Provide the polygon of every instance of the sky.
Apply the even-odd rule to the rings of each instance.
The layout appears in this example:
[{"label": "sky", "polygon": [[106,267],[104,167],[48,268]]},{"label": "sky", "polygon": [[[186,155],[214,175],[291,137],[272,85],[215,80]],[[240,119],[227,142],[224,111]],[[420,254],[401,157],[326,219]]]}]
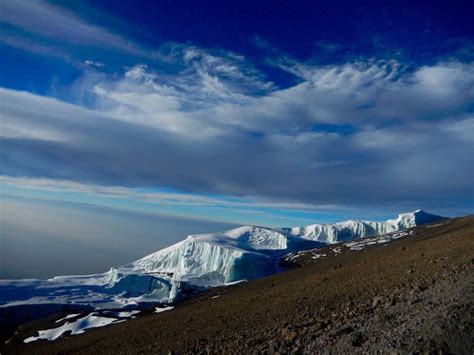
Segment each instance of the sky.
[{"label": "sky", "polygon": [[235,225],[133,212],[119,210],[101,206],[65,202],[25,199],[17,198],[5,198],[2,203],[5,208],[0,217],[2,238],[0,258],[0,279],[31,278],[47,278],[60,275],[90,274],[104,272],[113,267],[120,266],[140,258],[175,242],[189,234],[229,229],[235,227]]},{"label": "sky", "polygon": [[[60,212],[65,204],[92,216],[106,210],[142,230],[135,214],[200,222],[292,226],[354,218],[381,220],[418,208],[447,216],[471,214],[474,209],[474,45],[473,2],[333,1],[243,1],[235,2],[209,1],[29,1],[1,0],[0,5],[0,173],[2,234],[14,239],[15,233],[4,225],[24,219],[32,227],[30,206],[51,206],[49,216],[65,222]],[[98,240],[109,233],[111,223],[103,224]],[[70,214],[69,223],[88,217]],[[15,203],[16,219],[9,212],[11,203]],[[40,222],[50,227],[46,215]],[[168,225],[160,235],[168,235]]]}]

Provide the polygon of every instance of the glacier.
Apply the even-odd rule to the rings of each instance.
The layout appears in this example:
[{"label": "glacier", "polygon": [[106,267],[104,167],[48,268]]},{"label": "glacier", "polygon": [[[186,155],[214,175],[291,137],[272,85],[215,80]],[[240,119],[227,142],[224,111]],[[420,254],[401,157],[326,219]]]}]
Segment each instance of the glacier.
[{"label": "glacier", "polygon": [[328,243],[334,243],[390,233],[443,219],[443,217],[427,213],[422,210],[417,210],[413,212],[400,214],[397,218],[388,220],[384,222],[356,221],[349,220],[342,222],[330,224],[315,224],[304,227],[288,228],[283,228],[282,233],[298,236],[305,239],[313,240]]},{"label": "glacier", "polygon": [[70,276],[59,276],[45,280],[0,280],[0,319],[14,318],[42,307],[41,314],[54,313],[63,310],[72,311],[85,309],[90,311],[119,309],[128,310],[143,307],[169,304],[211,287],[223,286],[246,280],[261,278],[284,270],[279,262],[284,255],[308,249],[315,249],[330,244],[390,233],[443,219],[444,218],[418,210],[413,212],[401,214],[396,218],[383,222],[357,221],[348,221],[330,224],[315,224],[304,227],[284,228],[271,228],[255,226],[244,226],[219,233],[191,235],[182,241],[118,268],[112,268],[103,274]]}]

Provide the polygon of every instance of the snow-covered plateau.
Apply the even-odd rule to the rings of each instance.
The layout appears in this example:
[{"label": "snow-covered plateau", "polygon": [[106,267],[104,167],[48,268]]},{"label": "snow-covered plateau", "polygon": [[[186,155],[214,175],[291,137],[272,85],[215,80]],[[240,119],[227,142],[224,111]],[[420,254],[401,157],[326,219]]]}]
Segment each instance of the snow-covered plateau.
[{"label": "snow-covered plateau", "polygon": [[[315,249],[330,244],[390,233],[428,223],[434,222],[443,218],[418,210],[414,212],[401,214],[397,218],[383,222],[349,221],[331,224],[316,224],[304,227],[274,229],[255,226],[245,226],[219,233],[195,235],[190,235],[184,240],[124,266],[111,269],[105,273],[85,276],[59,276],[45,280],[32,279],[26,280],[0,280],[0,320],[12,314],[12,308],[18,314],[29,312],[34,308],[44,315],[64,310],[72,311],[79,310],[97,311],[104,310],[129,310],[147,306],[166,305],[181,299],[192,293],[211,287],[228,285],[239,281],[260,278],[283,270],[279,263],[280,259],[287,254],[309,249]],[[105,320],[88,318],[91,324]]]}]

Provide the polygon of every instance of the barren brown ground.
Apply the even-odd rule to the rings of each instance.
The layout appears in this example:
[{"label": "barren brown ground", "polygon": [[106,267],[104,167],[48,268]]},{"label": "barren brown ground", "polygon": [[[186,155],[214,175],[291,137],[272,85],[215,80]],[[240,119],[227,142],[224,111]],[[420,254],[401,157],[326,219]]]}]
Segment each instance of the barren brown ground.
[{"label": "barren brown ground", "polygon": [[158,314],[147,314],[120,324],[89,331],[85,334],[66,337],[53,342],[40,341],[29,344],[20,343],[27,336],[36,334],[36,329],[44,329],[45,321],[22,326],[9,344],[0,349],[1,353],[108,353],[112,354],[149,353],[295,353],[415,352],[474,353],[473,299],[474,295],[474,217],[470,216],[414,228],[414,235],[383,245],[375,245],[358,252],[345,249],[339,255],[317,260],[311,259],[310,254],[299,259],[301,267],[262,279],[231,287],[214,289],[194,299],[178,304],[174,310]]}]

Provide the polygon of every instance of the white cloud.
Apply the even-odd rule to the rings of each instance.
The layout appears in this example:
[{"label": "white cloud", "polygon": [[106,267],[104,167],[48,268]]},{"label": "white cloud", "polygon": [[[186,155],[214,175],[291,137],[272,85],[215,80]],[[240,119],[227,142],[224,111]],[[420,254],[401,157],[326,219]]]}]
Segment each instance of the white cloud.
[{"label": "white cloud", "polygon": [[1,88],[2,122],[5,129],[0,132],[4,175],[77,181],[82,183],[105,184],[133,187],[168,186],[189,191],[238,196],[255,200],[268,200],[313,205],[345,205],[363,201],[368,204],[401,203],[415,200],[433,203],[431,195],[436,193],[440,200],[465,200],[466,191],[472,191],[473,164],[471,154],[473,130],[472,105],[474,101],[474,64],[443,62],[418,68],[409,68],[396,61],[359,61],[340,65],[314,66],[285,58],[278,62],[280,67],[298,76],[298,82],[285,88],[276,88],[242,56],[224,51],[207,51],[194,46],[170,45],[167,51],[158,51],[155,55],[165,59],[176,71],[164,73],[142,63],[128,68],[122,73],[109,75],[88,71],[72,91],[94,103],[89,109],[26,93]]},{"label": "white cloud", "polygon": [[85,60],[84,62],[87,66],[99,68],[103,68],[105,65],[103,63],[95,61],[89,60]]},{"label": "white cloud", "polygon": [[35,190],[61,192],[76,192],[96,197],[105,197],[120,198],[130,201],[158,204],[162,206],[200,206],[224,208],[263,208],[271,210],[327,210],[340,209],[340,206],[322,205],[299,203],[288,203],[265,200],[260,201],[248,199],[230,199],[218,196],[211,197],[195,194],[166,192],[157,190],[155,191],[147,191],[142,189],[132,188],[121,186],[107,186],[81,183],[76,181],[41,178],[15,177],[0,175],[0,185],[7,186],[17,187]]},{"label": "white cloud", "polygon": [[[0,41],[6,42],[9,45],[20,46],[24,49],[30,49],[37,52],[39,48],[37,44],[38,40],[38,36],[43,39],[47,39],[57,41],[56,44],[61,48],[60,42],[67,42],[78,45],[112,48],[127,53],[135,55],[146,55],[146,51],[135,44],[99,26],[90,23],[71,12],[42,0],[21,1],[7,0],[0,1],[0,22],[14,27],[24,33],[19,33],[14,37],[5,34],[0,36]],[[34,36],[34,40],[24,40],[25,33]],[[50,42],[48,45],[49,49],[54,44]]]},{"label": "white cloud", "polygon": [[291,71],[301,76],[302,81],[288,88],[271,90],[257,95],[247,89],[247,81],[256,81],[257,74],[246,74],[245,63],[240,57],[237,64],[229,65],[226,70],[208,64],[214,62],[219,63],[224,59],[213,56],[206,57],[203,51],[193,47],[180,50],[185,68],[175,76],[157,73],[145,65],[138,65],[126,71],[123,77],[106,80],[95,85],[92,89],[97,95],[98,106],[128,120],[133,120],[183,134],[192,135],[198,130],[210,135],[221,134],[225,135],[240,130],[271,134],[275,133],[296,134],[310,130],[316,124],[352,125],[356,127],[367,125],[383,125],[395,120],[402,122],[425,120],[438,120],[464,112],[474,99],[474,64],[441,63],[411,71],[396,62],[363,62],[350,63],[339,66],[313,67],[296,63],[293,67],[302,67]]}]

